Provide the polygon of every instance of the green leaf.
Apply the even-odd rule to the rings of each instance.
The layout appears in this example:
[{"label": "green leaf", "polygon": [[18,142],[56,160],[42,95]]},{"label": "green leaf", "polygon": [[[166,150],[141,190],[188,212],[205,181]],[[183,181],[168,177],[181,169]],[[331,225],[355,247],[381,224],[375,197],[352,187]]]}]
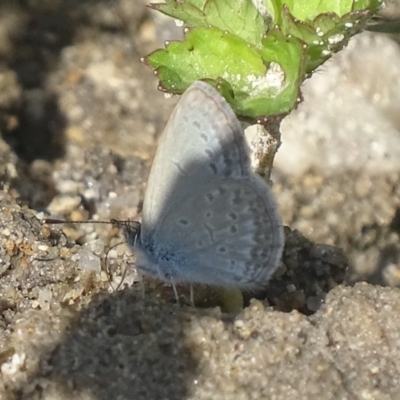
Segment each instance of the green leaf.
[{"label": "green leaf", "polygon": [[[176,93],[183,92],[194,80],[208,78],[214,79],[218,77],[228,79],[234,88],[244,84],[243,80],[247,73],[259,75],[263,74],[266,68],[258,52],[254,47],[250,46],[242,39],[215,28],[194,28],[188,30],[184,42],[172,42],[168,43],[165,50],[158,50],[149,55],[146,60],[157,72],[162,85]],[[182,77],[176,80],[175,76]]]},{"label": "green leaf", "polygon": [[369,10],[361,11],[351,11],[341,17],[334,13],[330,13],[320,14],[312,20],[307,22],[297,20],[291,13],[287,6],[283,6],[281,14],[281,24],[282,30],[286,36],[294,36],[308,44],[306,67],[305,67],[307,74],[313,71],[336,52],[340,50],[347,44],[349,39],[364,28],[369,14]]},{"label": "green leaf", "polygon": [[262,41],[262,50],[258,50],[242,39],[214,28],[195,28],[188,31],[184,42],[172,42],[168,43],[165,50],[158,50],[146,57],[146,62],[155,69],[162,87],[172,93],[181,93],[195,80],[206,79],[215,86],[222,86],[222,93],[227,96],[237,114],[241,116],[253,118],[284,113],[289,111],[294,105],[297,100],[299,87],[303,70],[304,49],[297,39],[286,39],[280,32],[275,31]]},{"label": "green leaf", "polygon": [[164,4],[151,4],[150,7],[174,18],[181,20],[189,27],[214,27],[235,35],[243,39],[256,46],[260,46],[262,38],[265,33],[268,29],[268,23],[252,4],[251,0],[210,0],[206,1],[202,0],[169,0]]},{"label": "green leaf", "polygon": [[292,110],[298,99],[299,95],[299,88],[304,78],[304,64],[306,47],[294,38],[285,38],[279,30],[275,29],[263,40],[263,49],[261,53],[264,60],[269,66],[264,76],[252,82],[251,95],[243,99],[243,109],[246,113],[250,113],[250,110],[258,116],[263,116],[283,114]]},{"label": "green leaf", "polygon": [[285,4],[289,10],[294,17],[302,21],[311,21],[320,14],[327,13],[334,13],[339,16],[341,16],[351,11],[354,0],[309,0],[305,1],[293,0],[275,0],[281,10]]},{"label": "green leaf", "polygon": [[218,89],[230,103],[237,114],[247,118],[267,117],[288,112],[295,106],[300,96],[300,86],[306,75],[313,71],[334,53],[342,49],[351,37],[364,28],[367,20],[381,5],[382,0],[167,0],[162,4],[152,4],[151,7],[180,20],[189,27],[184,42],[169,42],[165,49],[156,51],[146,57],[145,62],[154,69],[160,80],[160,87],[164,90],[173,93],[182,93],[193,81],[203,79]]},{"label": "green leaf", "polygon": [[269,0],[268,3],[270,3],[269,7],[274,10],[274,22],[280,24],[280,11],[286,6],[288,9],[295,19],[305,22],[313,21],[319,14],[335,14],[339,17],[342,17],[352,11],[358,11],[369,10],[371,14],[376,12],[382,4],[384,0],[303,0]]},{"label": "green leaf", "polygon": [[262,38],[268,28],[264,23],[265,22],[261,15],[250,1],[237,1],[235,2],[227,0],[214,0],[207,2],[205,12],[207,15],[207,22],[211,25],[220,29],[223,31],[227,31],[245,40],[251,44],[258,46],[260,46]]},{"label": "green leaf", "polygon": [[194,27],[199,26],[206,26],[206,17],[203,11],[202,11],[207,0],[192,0],[184,1],[170,0],[166,0],[166,3],[150,3],[149,6],[151,8],[161,12],[169,16],[177,19],[183,21],[186,25]]}]

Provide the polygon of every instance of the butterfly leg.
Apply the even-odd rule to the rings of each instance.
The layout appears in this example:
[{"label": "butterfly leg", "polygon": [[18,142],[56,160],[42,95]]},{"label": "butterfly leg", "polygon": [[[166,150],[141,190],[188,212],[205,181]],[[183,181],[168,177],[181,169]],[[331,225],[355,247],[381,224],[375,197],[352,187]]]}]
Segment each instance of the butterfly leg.
[{"label": "butterfly leg", "polygon": [[170,279],[173,289],[177,305],[179,306],[180,304],[178,292],[176,286],[172,277],[171,275]]},{"label": "butterfly leg", "polygon": [[191,305],[194,309],[195,306],[194,299],[194,288],[192,284],[191,283],[189,284],[190,290],[190,301]]}]

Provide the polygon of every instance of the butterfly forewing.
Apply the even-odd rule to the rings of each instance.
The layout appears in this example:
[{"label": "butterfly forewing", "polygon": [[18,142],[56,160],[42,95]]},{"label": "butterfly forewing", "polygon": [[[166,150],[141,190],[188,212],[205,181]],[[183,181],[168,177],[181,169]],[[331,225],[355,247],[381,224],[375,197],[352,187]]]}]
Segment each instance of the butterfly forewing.
[{"label": "butterfly forewing", "polygon": [[203,82],[195,82],[183,95],[172,114],[161,138],[149,177],[143,208],[143,219],[142,235],[146,236],[152,231],[169,209],[175,207],[175,202],[193,192],[198,186],[208,182],[217,176],[244,176],[250,172],[248,153],[241,126],[230,107],[214,88]]},{"label": "butterfly forewing", "polygon": [[147,273],[157,275],[166,280],[195,282],[255,290],[265,286],[270,275],[275,271],[282,253],[284,240],[282,228],[270,188],[251,171],[247,146],[241,126],[230,107],[217,91],[204,82],[195,82],[183,95],[171,116],[162,136],[151,170],[144,202],[141,233],[136,245],[139,257],[138,267]]}]

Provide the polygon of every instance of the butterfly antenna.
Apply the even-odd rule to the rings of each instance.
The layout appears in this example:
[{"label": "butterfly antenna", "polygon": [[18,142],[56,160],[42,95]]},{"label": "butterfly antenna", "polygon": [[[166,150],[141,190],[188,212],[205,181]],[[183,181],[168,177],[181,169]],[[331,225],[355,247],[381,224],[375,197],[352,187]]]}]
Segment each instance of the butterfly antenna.
[{"label": "butterfly antenna", "polygon": [[[108,221],[102,220],[71,221],[69,221],[51,218],[46,218],[41,220],[43,224],[105,224],[110,224],[122,230],[124,234],[127,239],[131,244],[135,245],[138,237],[140,233],[140,228],[141,224],[139,222],[130,220],[118,220],[113,218]],[[105,260],[106,266],[105,268],[107,276],[109,280],[109,285],[114,291],[118,291],[122,285],[125,279],[127,272],[127,268],[125,268],[120,281],[115,289],[112,284],[111,273],[107,263],[108,254],[113,248],[118,246],[123,243],[119,243],[112,246],[107,250]]]},{"label": "butterfly antenna", "polygon": [[112,219],[110,221],[96,220],[75,221],[70,221],[57,219],[51,218],[45,218],[40,221],[44,224],[77,224],[110,224],[114,225],[113,221],[117,221]]}]

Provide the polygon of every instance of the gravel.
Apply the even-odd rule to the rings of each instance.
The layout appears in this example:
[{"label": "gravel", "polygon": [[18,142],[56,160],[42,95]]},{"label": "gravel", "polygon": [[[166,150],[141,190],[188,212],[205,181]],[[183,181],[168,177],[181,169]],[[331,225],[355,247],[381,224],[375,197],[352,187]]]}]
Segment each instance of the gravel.
[{"label": "gravel", "polygon": [[304,102],[282,123],[282,139],[273,174],[274,190],[285,227],[286,244],[282,263],[262,297],[256,299],[196,286],[196,308],[187,305],[188,287],[180,286],[181,305],[175,304],[172,288],[160,282],[143,278],[134,268],[134,257],[115,226],[106,223],[46,225],[40,219],[48,217],[79,221],[89,219],[139,219],[146,182],[159,135],[176,101],[159,94],[155,77],[138,59],[161,45],[161,40],[180,34],[173,22],[149,12],[142,1],[119,0],[103,2],[43,2],[23,5],[0,3],[0,371],[0,400],[213,399],[312,399],[387,400],[400,398],[400,321],[396,314],[400,308],[400,200],[399,183],[400,127],[399,108],[400,78],[400,48],[390,37],[366,32],[353,39],[347,49],[323,66],[304,86]]}]

